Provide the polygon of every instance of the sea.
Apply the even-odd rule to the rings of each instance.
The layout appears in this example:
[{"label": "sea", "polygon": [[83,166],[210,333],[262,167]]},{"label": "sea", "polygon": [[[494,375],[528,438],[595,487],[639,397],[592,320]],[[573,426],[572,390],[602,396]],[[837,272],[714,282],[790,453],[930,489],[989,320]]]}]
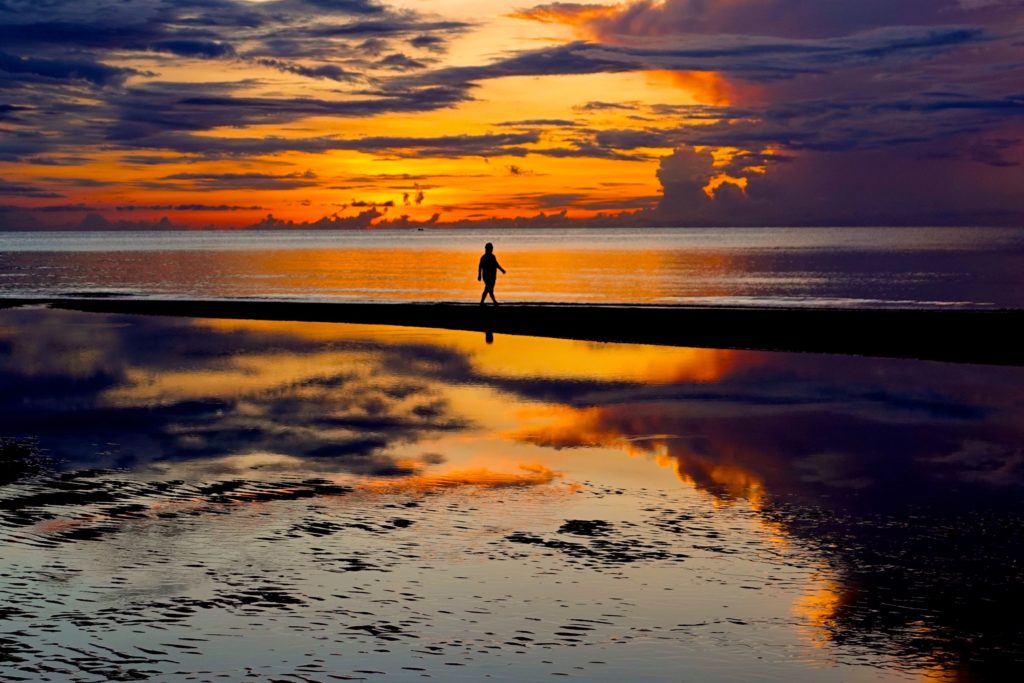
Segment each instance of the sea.
[{"label": "sea", "polygon": [[338,231],[0,232],[0,296],[106,295],[168,298],[449,302],[475,300],[481,288],[476,279],[477,260],[489,241],[507,274],[499,277],[496,293],[501,301],[667,305],[740,306],[1020,308],[1024,303],[1024,228],[959,228],[858,228],[712,229],[708,228],[509,230],[454,229]]}]

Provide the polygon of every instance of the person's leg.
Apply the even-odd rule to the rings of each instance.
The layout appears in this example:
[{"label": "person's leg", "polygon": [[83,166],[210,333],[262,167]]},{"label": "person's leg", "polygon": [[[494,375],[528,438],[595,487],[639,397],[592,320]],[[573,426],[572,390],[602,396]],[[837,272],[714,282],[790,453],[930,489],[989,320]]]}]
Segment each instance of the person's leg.
[{"label": "person's leg", "polygon": [[488,288],[486,284],[485,285],[485,286],[481,296],[480,304],[481,306],[485,304],[485,302],[488,292]]},{"label": "person's leg", "polygon": [[494,303],[497,304],[494,294],[494,288],[496,283],[493,281],[484,283],[486,284],[485,295],[489,295]]}]

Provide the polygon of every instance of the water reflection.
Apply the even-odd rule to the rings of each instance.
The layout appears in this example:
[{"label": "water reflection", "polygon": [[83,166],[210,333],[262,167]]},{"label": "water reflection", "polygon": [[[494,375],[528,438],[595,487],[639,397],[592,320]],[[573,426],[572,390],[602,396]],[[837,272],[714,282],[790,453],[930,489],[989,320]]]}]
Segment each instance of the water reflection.
[{"label": "water reflection", "polygon": [[[965,681],[994,677],[1024,662],[1017,614],[1024,605],[1021,486],[1024,482],[1024,373],[1019,369],[824,356],[610,345],[510,337],[488,344],[478,334],[364,326],[133,318],[25,309],[0,312],[0,450],[6,485],[38,475],[40,450],[61,470],[43,489],[8,492],[0,503],[2,525],[53,537],[53,543],[98,538],[139,515],[191,515],[244,504],[365,493],[397,494],[474,487],[497,489],[565,484],[570,498],[576,482],[592,481],[613,495],[625,482],[654,490],[670,488],[673,478],[704,496],[707,519],[681,507],[651,507],[651,525],[683,538],[722,511],[745,506],[772,542],[807,554],[801,562],[818,573],[790,607],[812,645],[898,671]],[[604,527],[594,521],[562,527],[560,541],[525,532],[507,537],[513,545],[535,547],[585,562],[675,561],[680,556],[653,542],[607,540]],[[693,546],[712,555],[744,557],[746,548],[717,526]],[[55,505],[99,505],[104,517],[56,515]],[[129,483],[96,479],[96,468],[126,468],[139,475]],[[301,531],[316,536],[335,532],[327,521]],[[163,501],[155,513],[138,502],[158,493]],[[624,462],[656,465],[623,474]]]}]

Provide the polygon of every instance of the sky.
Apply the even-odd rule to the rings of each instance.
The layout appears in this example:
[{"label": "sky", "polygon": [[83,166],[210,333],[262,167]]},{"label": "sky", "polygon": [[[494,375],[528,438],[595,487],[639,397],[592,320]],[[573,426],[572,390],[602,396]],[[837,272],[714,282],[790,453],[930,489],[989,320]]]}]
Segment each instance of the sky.
[{"label": "sky", "polygon": [[393,3],[380,0],[0,0],[0,229],[182,227],[348,229],[445,225],[491,227],[550,226],[1024,225],[1024,1],[1005,0],[682,0],[533,4],[528,0],[439,0]]}]

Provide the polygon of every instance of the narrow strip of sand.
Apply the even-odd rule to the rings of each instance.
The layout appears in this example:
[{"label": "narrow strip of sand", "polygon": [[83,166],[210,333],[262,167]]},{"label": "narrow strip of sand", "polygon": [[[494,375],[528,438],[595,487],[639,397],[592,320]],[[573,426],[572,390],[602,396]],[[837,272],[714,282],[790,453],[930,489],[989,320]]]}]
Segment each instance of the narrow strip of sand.
[{"label": "narrow strip of sand", "polygon": [[585,340],[695,347],[828,353],[921,359],[980,364],[1024,365],[1024,351],[1015,331],[1024,329],[1024,310],[776,308],[736,307],[677,307],[602,305],[509,304],[496,308],[454,303],[321,303],[239,300],[187,300],[71,297],[67,298],[0,298],[0,307],[42,304],[57,308],[95,312],[211,318],[379,324]]}]

